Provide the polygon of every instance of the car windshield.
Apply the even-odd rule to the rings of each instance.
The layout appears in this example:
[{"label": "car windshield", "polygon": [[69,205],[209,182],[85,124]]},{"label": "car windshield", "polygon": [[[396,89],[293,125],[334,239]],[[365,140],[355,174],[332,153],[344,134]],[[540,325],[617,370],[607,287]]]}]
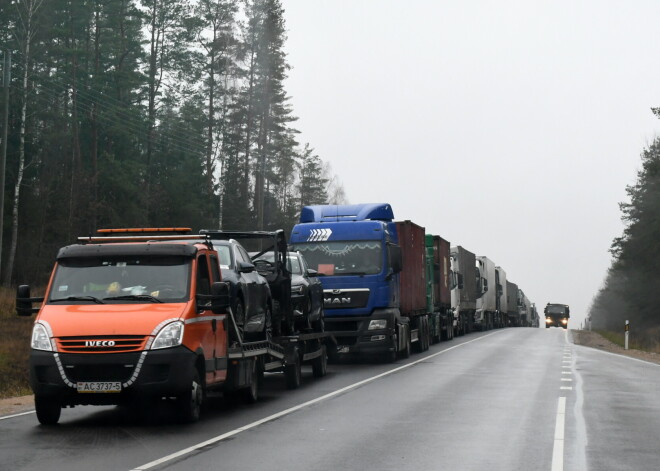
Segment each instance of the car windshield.
[{"label": "car windshield", "polygon": [[301,275],[303,274],[301,263],[298,257],[294,256],[288,256],[287,267],[287,268],[292,274]]},{"label": "car windshield", "polygon": [[218,254],[220,266],[221,269],[226,269],[230,268],[231,264],[231,250],[229,245],[224,245],[214,244],[214,247]]},{"label": "car windshield", "polygon": [[325,276],[336,276],[358,274],[376,274],[382,271],[382,246],[380,241],[347,241],[345,242],[324,242],[295,244],[295,250],[303,254],[310,268],[314,269]]},{"label": "car windshield", "polygon": [[183,302],[188,299],[191,259],[183,257],[168,256],[164,257],[134,256],[125,258],[120,257],[106,258],[87,257],[76,259],[65,259],[59,261],[48,300],[50,302],[77,304],[83,302]]},{"label": "car windshield", "polygon": [[566,314],[566,309],[564,306],[558,305],[551,305],[547,306],[547,313],[550,314]]}]

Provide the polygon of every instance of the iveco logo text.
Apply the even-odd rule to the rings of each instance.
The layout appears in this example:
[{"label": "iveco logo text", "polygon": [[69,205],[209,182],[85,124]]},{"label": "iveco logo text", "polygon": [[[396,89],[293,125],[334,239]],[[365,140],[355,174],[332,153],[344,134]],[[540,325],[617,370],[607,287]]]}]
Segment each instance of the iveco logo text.
[{"label": "iveco logo text", "polygon": [[88,347],[111,347],[115,346],[115,341],[109,340],[111,341],[85,341],[85,346]]},{"label": "iveco logo text", "polygon": [[324,298],[324,302],[326,305],[333,304],[331,305],[338,304],[350,304],[351,302],[351,298],[349,297],[337,297],[335,298]]}]

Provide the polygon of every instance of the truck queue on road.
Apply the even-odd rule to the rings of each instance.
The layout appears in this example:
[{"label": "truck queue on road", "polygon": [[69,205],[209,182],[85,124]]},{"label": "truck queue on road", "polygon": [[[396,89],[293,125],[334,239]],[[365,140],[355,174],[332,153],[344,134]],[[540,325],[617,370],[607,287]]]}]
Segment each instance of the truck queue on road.
[{"label": "truck queue on road", "polygon": [[[283,372],[289,389],[300,385],[302,363],[311,364],[315,377],[325,376],[327,359],[346,356],[371,357],[390,362],[428,349],[431,344],[473,331],[514,326],[539,327],[536,308],[517,285],[507,280],[505,271],[485,256],[478,256],[408,220],[396,221],[390,204],[371,204],[310,206],[302,208],[299,224],[294,227],[288,244],[284,232],[241,232],[205,230],[193,235],[188,228],[115,229],[102,231],[98,237],[80,237],[78,243],[60,249],[44,298],[33,298],[27,285],[18,286],[17,314],[30,316],[37,311],[31,342],[30,377],[38,420],[43,424],[57,424],[62,408],[88,404],[125,404],[143,412],[155,399],[173,401],[183,422],[197,421],[207,394],[217,392],[255,402],[264,372]],[[291,251],[303,256],[304,276],[321,280],[323,301],[305,298],[314,292],[296,284],[295,303],[291,292]]]}]

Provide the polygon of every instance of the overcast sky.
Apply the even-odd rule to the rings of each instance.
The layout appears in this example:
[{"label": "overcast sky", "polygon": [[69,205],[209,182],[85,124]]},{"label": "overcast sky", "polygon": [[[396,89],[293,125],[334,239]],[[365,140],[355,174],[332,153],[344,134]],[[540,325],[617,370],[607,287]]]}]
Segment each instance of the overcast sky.
[{"label": "overcast sky", "polygon": [[542,309],[548,301],[570,304],[574,328],[582,321],[610,263],[609,245],[623,231],[618,204],[626,198],[625,186],[634,183],[642,149],[656,137],[660,124],[649,109],[660,104],[660,43],[657,26],[660,1],[487,1],[283,0],[288,33],[286,49],[292,70],[287,82],[303,143],[308,141],[342,179],[350,203],[391,202],[397,220],[410,219],[435,234],[493,260]]}]

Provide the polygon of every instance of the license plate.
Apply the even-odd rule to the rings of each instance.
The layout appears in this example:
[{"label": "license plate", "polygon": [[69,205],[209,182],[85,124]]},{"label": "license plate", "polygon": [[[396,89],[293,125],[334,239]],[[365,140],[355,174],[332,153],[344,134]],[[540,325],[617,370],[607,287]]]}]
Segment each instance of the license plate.
[{"label": "license plate", "polygon": [[349,346],[338,346],[337,351],[339,353],[349,353]]},{"label": "license plate", "polygon": [[77,382],[77,391],[80,393],[116,393],[121,392],[121,382]]}]

